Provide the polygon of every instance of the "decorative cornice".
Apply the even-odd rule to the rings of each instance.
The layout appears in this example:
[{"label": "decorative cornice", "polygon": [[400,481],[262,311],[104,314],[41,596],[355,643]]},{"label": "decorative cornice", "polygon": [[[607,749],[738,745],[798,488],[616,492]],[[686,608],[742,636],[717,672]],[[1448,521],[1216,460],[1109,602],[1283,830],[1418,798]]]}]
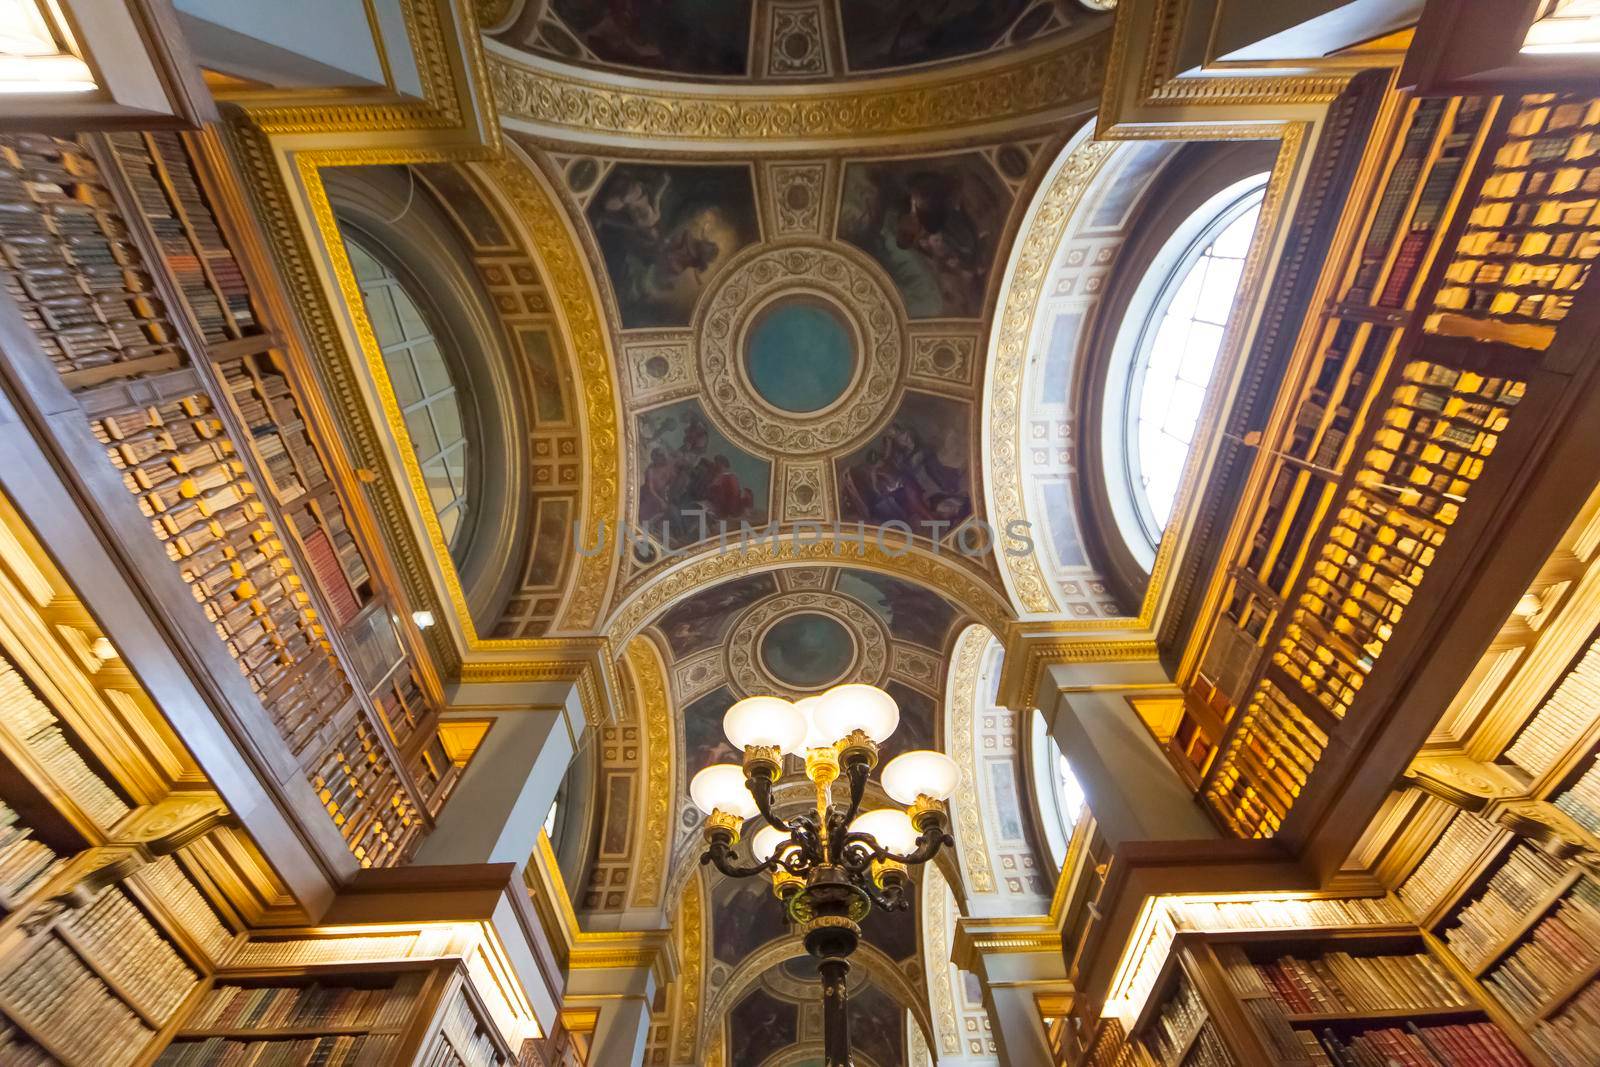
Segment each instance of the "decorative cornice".
[{"label": "decorative cornice", "polygon": [[1061,958],[1062,944],[1060,931],[1049,916],[1022,916],[980,918],[958,917],[950,958],[959,968],[981,974],[981,957],[991,955],[1014,954],[1053,953],[1057,958]]},{"label": "decorative cornice", "polygon": [[637,907],[652,907],[660,902],[671,839],[669,823],[674,804],[674,764],[675,748],[665,671],[653,643],[644,638],[636,638],[627,648],[627,662],[643,723],[645,782],[644,800],[640,807],[643,818],[636,837],[638,848],[635,856],[636,878],[632,891],[632,904]]},{"label": "decorative cornice", "polygon": [[741,86],[664,85],[637,78],[605,75],[548,60],[528,58],[504,49],[491,49],[487,70],[504,119],[531,132],[555,138],[578,136],[591,145],[598,138],[623,143],[736,148],[740,151],[793,151],[809,143],[903,144],[916,139],[957,139],[1041,125],[1090,110],[1106,74],[1110,34],[1101,32],[1091,37],[1053,41],[1048,47],[1022,50],[1002,63],[899,80],[889,84],[877,79],[796,90]]},{"label": "decorative cornice", "polygon": [[718,581],[743,575],[758,569],[784,566],[827,564],[868,569],[918,582],[935,590],[999,634],[1010,620],[1010,611],[983,575],[971,566],[956,562],[957,555],[949,549],[938,554],[918,546],[888,551],[876,544],[870,532],[860,541],[823,531],[817,540],[801,539],[794,525],[780,529],[780,537],[765,541],[754,540],[741,547],[711,543],[660,572],[615,608],[605,630],[615,644],[621,645],[671,605]]},{"label": "decorative cornice", "polygon": [[1024,709],[1032,706],[1041,675],[1050,665],[1098,662],[1151,662],[1159,660],[1158,647],[1153,639],[1108,640],[1098,639],[1025,639],[1008,642],[1000,700],[1008,707]]},{"label": "decorative cornice", "polygon": [[982,793],[976,777],[977,763],[975,728],[978,673],[993,634],[981,626],[972,626],[962,633],[956,645],[945,701],[948,730],[943,745],[959,766],[961,779],[960,790],[953,803],[958,852],[971,894],[993,894],[996,886],[980,813]]}]

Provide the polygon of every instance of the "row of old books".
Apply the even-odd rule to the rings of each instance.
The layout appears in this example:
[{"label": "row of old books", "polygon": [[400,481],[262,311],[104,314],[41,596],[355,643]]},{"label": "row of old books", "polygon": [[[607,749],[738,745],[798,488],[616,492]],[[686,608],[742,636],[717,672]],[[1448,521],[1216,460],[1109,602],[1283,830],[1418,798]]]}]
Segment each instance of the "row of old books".
[{"label": "row of old books", "polygon": [[62,939],[47,933],[31,945],[25,960],[0,975],[0,1012],[20,1025],[68,1063],[118,1067],[135,1062],[156,1034]]},{"label": "row of old books", "polygon": [[242,271],[230,250],[196,178],[186,151],[178,135],[170,130],[147,134],[154,154],[161,162],[189,229],[217,287],[217,294],[226,306],[237,331],[250,333],[255,324],[248,286]]},{"label": "row of old books", "polygon": [[1539,706],[1504,753],[1504,759],[1533,776],[1541,775],[1557,764],[1591,725],[1600,709],[1600,639],[1591,644]]},{"label": "row of old books", "polygon": [[381,741],[363,718],[352,718],[322,763],[312,772],[312,783],[327,810],[335,815],[336,822],[351,851],[364,866],[385,866],[394,864],[408,854],[422,828],[420,816],[400,782],[393,766],[384,758]]},{"label": "row of old books", "polygon": [[1387,896],[1321,899],[1195,900],[1180,898],[1166,902],[1167,913],[1180,929],[1207,931],[1254,930],[1300,930],[1311,928],[1396,925],[1410,923],[1409,917]]},{"label": "row of old books", "polygon": [[1505,858],[1479,893],[1460,909],[1444,927],[1442,937],[1455,955],[1469,968],[1476,969],[1488,964],[1496,952],[1504,948],[1507,936],[1526,926],[1534,909],[1544,903],[1569,872],[1565,865],[1529,845],[1516,845]]},{"label": "row of old books", "polygon": [[98,972],[108,977],[156,1018],[169,1018],[201,980],[150,920],[120,887],[113,886],[103,891],[88,907],[70,912],[60,923],[65,934],[85,950]]},{"label": "row of old books", "polygon": [[53,1067],[56,1061],[44,1050],[34,1043],[8,1020],[0,1015],[0,1063],[10,1067]]},{"label": "row of old books", "polygon": [[224,341],[232,336],[228,315],[209,280],[202,260],[162,185],[162,180],[142,135],[130,133],[112,136],[113,152],[149,229],[154,236],[168,274],[176,281],[184,300],[207,341]]},{"label": "row of old books", "polygon": [[1144,1039],[1145,1044],[1162,1064],[1174,1065],[1185,1061],[1185,1053],[1194,1042],[1198,1031],[1208,1020],[1208,1014],[1198,991],[1180,967],[1174,978],[1172,990],[1160,1007]]},{"label": "row of old books", "polygon": [[53,784],[71,797],[76,804],[100,826],[108,828],[129,812],[129,806],[89,765],[64,734],[54,713],[38,697],[5,655],[0,654],[0,721],[49,775]]},{"label": "row of old books", "polygon": [[1416,105],[1398,155],[1377,205],[1367,237],[1360,254],[1359,268],[1345,299],[1362,302],[1369,300],[1393,241],[1400,232],[1417,183],[1425,167],[1448,103],[1442,99],[1424,99]]},{"label": "row of old books", "polygon": [[398,1039],[391,1035],[330,1035],[319,1037],[273,1040],[253,1040],[216,1037],[198,1041],[180,1040],[170,1044],[156,1061],[158,1067],[347,1067],[390,1067],[394,1062],[391,1052]]},{"label": "row of old books", "polygon": [[1525,939],[1486,976],[1485,983],[1519,1018],[1533,1019],[1549,1006],[1552,998],[1568,989],[1574,977],[1600,961],[1600,884],[1586,877],[1579,880],[1545,917],[1535,925]]},{"label": "row of old books", "polygon": [[420,989],[421,975],[407,973],[390,986],[364,987],[326,985],[262,986],[220,985],[211,989],[184,1022],[185,1031],[276,1029],[316,1030],[322,1028],[386,1030],[402,1027]]},{"label": "row of old books", "polygon": [[1339,950],[1314,956],[1283,955],[1271,960],[1253,961],[1239,946],[1222,946],[1216,953],[1238,995],[1270,994],[1292,1013],[1357,1014],[1429,1007],[1470,1007],[1474,1004],[1439,961],[1425,953],[1357,955]]},{"label": "row of old books", "polygon": [[1317,1037],[1303,1032],[1304,1047],[1315,1067],[1525,1067],[1528,1061],[1498,1028],[1487,1022],[1424,1026],[1409,1022],[1401,1026],[1378,1028],[1351,1035],[1341,1035],[1330,1029],[1322,1030]]},{"label": "row of old books", "polygon": [[9,911],[17,908],[32,890],[57,870],[64,861],[48,846],[32,837],[32,829],[21,822],[19,816],[10,806],[0,801],[0,905]]},{"label": "row of old books", "polygon": [[1587,770],[1567,789],[1556,795],[1553,801],[1556,807],[1571,817],[1581,826],[1592,834],[1600,835],[1600,763],[1592,762]]},{"label": "row of old books", "polygon": [[1421,919],[1445,900],[1457,881],[1482,855],[1484,851],[1501,833],[1493,824],[1473,813],[1464,811],[1454,814],[1443,832],[1411,874],[1397,888],[1397,896],[1417,919]]},{"label": "row of old books", "polygon": [[[449,1003],[442,1017],[441,1033],[446,1039],[458,1062],[467,1067],[501,1067],[505,1062],[496,1043],[474,1013],[464,990],[458,989]],[[447,1062],[441,1054],[442,1048],[427,1061],[429,1067]]]},{"label": "row of old books", "polygon": [[8,269],[0,274],[49,358],[64,373],[170,354],[172,334],[159,319],[159,305],[148,276],[138,269],[136,255],[116,216],[104,210],[112,201],[90,156],[71,143],[34,135],[0,136],[0,260]]}]

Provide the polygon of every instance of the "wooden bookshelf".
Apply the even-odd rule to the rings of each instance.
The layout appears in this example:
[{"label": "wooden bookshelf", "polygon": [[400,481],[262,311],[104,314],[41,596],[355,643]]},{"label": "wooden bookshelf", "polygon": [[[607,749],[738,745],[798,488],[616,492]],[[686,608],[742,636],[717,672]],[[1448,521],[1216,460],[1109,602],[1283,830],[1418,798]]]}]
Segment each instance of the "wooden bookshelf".
[{"label": "wooden bookshelf", "polygon": [[[272,321],[266,309],[286,306],[257,255],[239,251],[248,220],[230,218],[217,205],[238,202],[217,192],[232,176],[188,134],[122,133],[73,141],[27,136],[0,138],[0,199],[18,207],[0,219],[4,280],[125,484],[150,520],[150,527],[314,788],[355,858],[368,867],[402,862],[426,832],[456,777],[448,761],[437,760],[437,711],[391,622],[393,594],[385,588],[352,512],[351,490],[334,479],[336,441],[311,419],[305,393],[318,387],[295,374],[295,324]],[[376,617],[388,629],[383,670],[363,671]]]},{"label": "wooden bookshelf", "polygon": [[469,1067],[509,1067],[516,1059],[493,1025],[458,959],[403,963],[222,971],[187,1002],[182,1018],[165,1034],[165,1044],[149,1061],[162,1067],[213,1064],[228,1056],[265,1056],[286,1064],[333,1062],[379,1065],[413,1064],[422,1067],[460,1064]]},{"label": "wooden bookshelf", "polygon": [[1507,1028],[1476,986],[1460,974],[1418,927],[1327,927],[1319,928],[1178,933],[1141,1012],[1125,1032],[1116,1019],[1104,1020],[1085,1062],[1118,1067],[1279,1064],[1318,1067],[1368,1062],[1362,1054],[1379,1056],[1374,1062],[1511,1065],[1544,1062],[1524,1051],[1525,1036]]}]

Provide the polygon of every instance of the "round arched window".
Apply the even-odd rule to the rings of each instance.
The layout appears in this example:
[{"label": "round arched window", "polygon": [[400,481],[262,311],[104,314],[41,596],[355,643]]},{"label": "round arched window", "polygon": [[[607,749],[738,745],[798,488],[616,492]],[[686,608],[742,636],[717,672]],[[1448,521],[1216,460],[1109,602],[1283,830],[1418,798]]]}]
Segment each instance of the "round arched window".
[{"label": "round arched window", "polygon": [[1266,175],[1259,175],[1212,199],[1178,228],[1155,259],[1132,306],[1142,311],[1123,403],[1125,471],[1139,524],[1152,546],[1159,542],[1171,513],[1212,376],[1264,196]]},{"label": "round arched window", "polygon": [[468,509],[469,448],[460,395],[440,344],[417,302],[396,273],[384,261],[347,235],[346,244],[370,323],[375,334],[395,396],[401,408],[410,440],[445,541],[453,549],[466,524]]}]

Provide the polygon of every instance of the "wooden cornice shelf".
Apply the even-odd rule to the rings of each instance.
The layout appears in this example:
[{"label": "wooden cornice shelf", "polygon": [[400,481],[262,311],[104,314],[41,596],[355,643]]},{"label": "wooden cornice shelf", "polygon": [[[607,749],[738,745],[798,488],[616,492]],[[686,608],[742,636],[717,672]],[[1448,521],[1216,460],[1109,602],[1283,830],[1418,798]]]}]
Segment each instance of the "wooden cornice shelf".
[{"label": "wooden cornice shelf", "polygon": [[323,1026],[247,1028],[227,1028],[182,1030],[173,1037],[175,1041],[221,1038],[256,1041],[350,1035],[371,1036],[400,1035],[404,1028],[396,1027],[377,1028],[358,1025],[340,1025],[330,1024]]}]

